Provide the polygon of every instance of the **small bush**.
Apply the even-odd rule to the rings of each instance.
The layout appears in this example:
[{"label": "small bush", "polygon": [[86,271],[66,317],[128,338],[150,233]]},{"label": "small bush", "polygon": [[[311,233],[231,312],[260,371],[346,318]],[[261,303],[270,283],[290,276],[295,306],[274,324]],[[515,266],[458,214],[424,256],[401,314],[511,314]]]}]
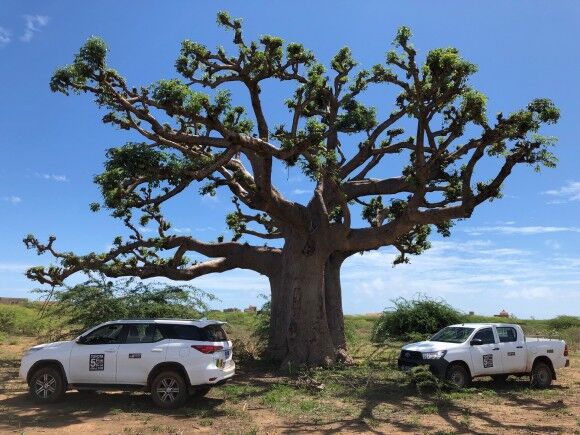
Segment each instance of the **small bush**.
[{"label": "small bush", "polygon": [[384,311],[382,315],[377,319],[373,327],[372,338],[373,342],[381,342],[389,339],[412,340],[419,338],[425,339],[429,335],[434,333],[446,326],[462,322],[462,314],[442,300],[437,300],[431,299],[425,296],[420,296],[415,299],[409,300],[403,298],[399,298],[392,301],[394,305],[393,309]]},{"label": "small bush", "polygon": [[48,316],[61,319],[61,322],[71,329],[78,332],[83,331],[105,321],[120,319],[184,318],[200,318],[208,309],[206,301],[216,299],[212,295],[194,287],[185,285],[179,286],[162,283],[148,283],[131,279],[108,281],[103,277],[97,278],[91,277],[87,282],[55,291],[52,297],[57,302],[48,309]]},{"label": "small bush", "polygon": [[560,330],[577,327],[580,327],[580,317],[564,315],[562,315],[548,321],[550,327],[556,330]]},{"label": "small bush", "polygon": [[0,332],[6,333],[10,333],[14,332],[15,328],[15,312],[6,310],[0,310]]},{"label": "small bush", "polygon": [[419,393],[437,393],[441,391],[443,384],[443,382],[433,374],[430,370],[428,366],[423,365],[421,366],[413,367],[410,372],[410,383],[415,386]]}]

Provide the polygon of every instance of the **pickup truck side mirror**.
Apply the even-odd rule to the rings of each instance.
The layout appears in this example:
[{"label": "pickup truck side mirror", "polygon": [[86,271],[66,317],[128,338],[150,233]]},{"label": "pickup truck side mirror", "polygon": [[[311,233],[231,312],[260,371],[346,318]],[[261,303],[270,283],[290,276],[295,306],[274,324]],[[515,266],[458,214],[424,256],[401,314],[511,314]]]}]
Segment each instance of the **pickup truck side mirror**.
[{"label": "pickup truck side mirror", "polygon": [[470,341],[470,345],[472,346],[476,346],[484,344],[482,339],[473,339]]},{"label": "pickup truck side mirror", "polygon": [[86,337],[82,336],[80,336],[76,339],[76,343],[79,344],[86,344]]}]

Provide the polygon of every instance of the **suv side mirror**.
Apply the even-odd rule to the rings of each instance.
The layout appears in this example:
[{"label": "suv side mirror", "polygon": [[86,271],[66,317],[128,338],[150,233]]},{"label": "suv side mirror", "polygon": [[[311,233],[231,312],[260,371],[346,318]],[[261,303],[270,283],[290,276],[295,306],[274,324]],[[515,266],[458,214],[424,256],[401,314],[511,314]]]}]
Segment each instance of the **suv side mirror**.
[{"label": "suv side mirror", "polygon": [[476,346],[484,344],[482,339],[473,339],[470,341],[470,345],[472,346]]},{"label": "suv side mirror", "polygon": [[79,344],[86,344],[86,339],[85,337],[81,335],[82,336],[80,336],[76,339],[76,343]]}]

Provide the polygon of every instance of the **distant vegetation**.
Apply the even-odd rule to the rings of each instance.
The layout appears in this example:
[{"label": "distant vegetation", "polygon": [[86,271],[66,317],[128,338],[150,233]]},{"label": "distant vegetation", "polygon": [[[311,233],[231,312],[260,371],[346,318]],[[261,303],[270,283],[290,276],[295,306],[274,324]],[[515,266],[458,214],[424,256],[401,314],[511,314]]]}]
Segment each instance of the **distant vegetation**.
[{"label": "distant vegetation", "polygon": [[403,298],[399,298],[392,301],[394,307],[386,310],[382,314],[376,321],[373,329],[372,338],[373,342],[382,342],[389,339],[415,341],[422,340],[446,326],[452,324],[463,322],[463,315],[444,301],[432,299],[426,296],[419,296],[415,299],[410,300]]},{"label": "distant vegetation", "polygon": [[[257,313],[207,311],[207,304],[214,296],[186,286],[174,287],[161,284],[135,284],[130,282],[102,288],[97,280],[76,286],[55,295],[55,301],[44,312],[40,312],[41,303],[30,303],[22,305],[0,305],[0,340],[16,335],[39,336],[39,341],[70,336],[76,332],[107,320],[121,318],[145,318],[168,317],[198,318],[203,316],[227,322],[226,329],[236,348],[236,358],[247,360],[261,359],[267,341],[269,322],[269,303],[265,303]],[[358,349],[381,348],[383,342],[393,344],[425,339],[442,327],[452,323],[471,322],[513,322],[521,325],[528,336],[539,336],[563,339],[575,350],[580,349],[580,317],[561,315],[550,320],[535,320],[467,315],[461,313],[444,302],[421,296],[410,300],[398,299],[393,302],[393,306],[378,317],[371,315],[345,315],[345,333],[350,350],[356,354]]]}]

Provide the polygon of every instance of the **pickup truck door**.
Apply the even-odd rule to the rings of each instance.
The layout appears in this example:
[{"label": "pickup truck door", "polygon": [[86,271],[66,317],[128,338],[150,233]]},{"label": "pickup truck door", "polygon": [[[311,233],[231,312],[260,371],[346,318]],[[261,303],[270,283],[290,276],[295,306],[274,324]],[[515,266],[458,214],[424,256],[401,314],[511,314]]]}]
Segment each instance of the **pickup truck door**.
[{"label": "pickup truck door", "polygon": [[126,325],[127,333],[124,342],[120,344],[118,352],[117,363],[117,374],[116,383],[120,384],[141,385],[146,385],[148,376],[152,368],[166,359],[166,345],[171,341],[164,338],[154,323],[144,323],[140,324],[132,323]]},{"label": "pickup truck door", "polygon": [[123,325],[119,324],[109,324],[101,327],[91,332],[75,343],[71,350],[69,361],[69,382],[73,384],[109,384],[115,382],[117,367],[117,353],[122,334]]},{"label": "pickup truck door", "polygon": [[481,329],[473,336],[472,340],[477,339],[482,340],[482,344],[476,345],[470,345],[470,350],[469,350],[472,363],[472,376],[482,376],[502,373],[502,363],[499,346],[496,342],[496,339],[492,327],[486,327]]},{"label": "pickup truck door", "polygon": [[499,344],[502,362],[503,373],[524,373],[526,370],[526,348],[522,332],[511,326],[499,326],[495,328],[500,342]]}]

